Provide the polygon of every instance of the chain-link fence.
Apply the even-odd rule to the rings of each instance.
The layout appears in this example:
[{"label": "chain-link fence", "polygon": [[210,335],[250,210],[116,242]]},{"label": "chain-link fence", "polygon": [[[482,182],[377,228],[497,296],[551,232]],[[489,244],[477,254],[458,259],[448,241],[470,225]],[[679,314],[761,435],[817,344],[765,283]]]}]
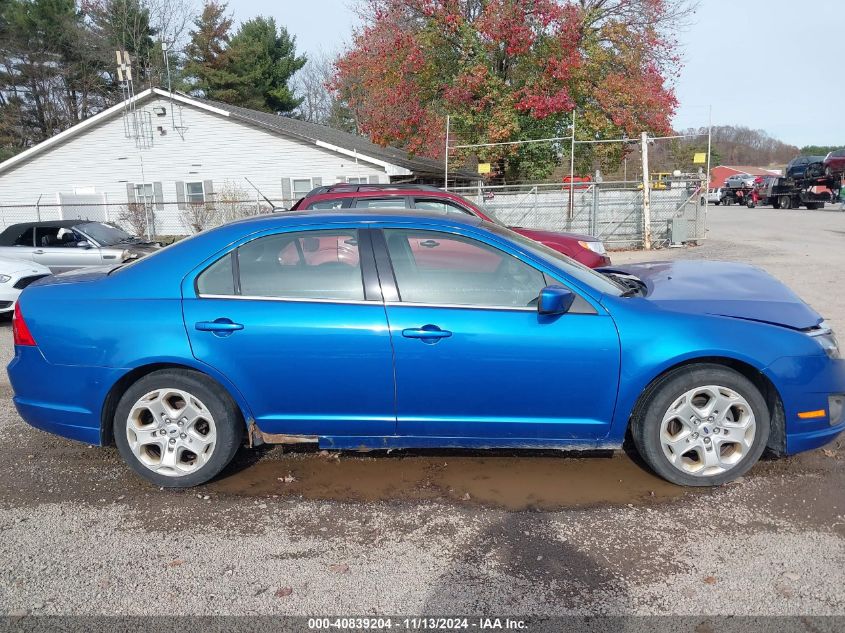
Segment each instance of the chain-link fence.
[{"label": "chain-link fence", "polygon": [[[588,234],[601,238],[609,248],[621,249],[642,247],[645,240],[644,203],[643,184],[634,182],[610,182],[594,183],[578,182],[571,187],[561,183],[452,189],[489,211],[502,222],[510,226]],[[650,191],[650,229],[652,247],[704,240],[706,227],[706,200],[702,193],[700,182],[677,181]]]},{"label": "chain-link fence", "polygon": [[132,234],[154,238],[169,238],[190,235],[235,220],[270,212],[275,208],[282,208],[282,201],[267,201],[263,199],[229,199],[218,196],[200,203],[193,203],[186,201],[155,201],[128,203],[112,203],[103,201],[103,196],[97,195],[88,199],[78,196],[71,200],[48,204],[38,204],[0,205],[0,229],[21,222],[80,219],[106,222],[119,226]]},{"label": "chain-link fence", "polygon": [[[495,186],[453,189],[487,210],[506,225],[592,235],[600,238],[612,249],[640,248],[644,243],[644,205],[643,184],[635,182],[579,182],[572,185],[556,183]],[[159,239],[189,235],[238,219],[266,213],[282,206],[282,200],[233,199],[218,195],[204,202],[154,200],[130,203],[108,203],[100,193],[61,198],[59,203],[28,205],[0,205],[0,229],[21,222],[73,219],[105,221],[120,226],[132,234]],[[650,231],[652,246],[704,240],[706,203],[698,181],[673,181],[650,191]]]}]

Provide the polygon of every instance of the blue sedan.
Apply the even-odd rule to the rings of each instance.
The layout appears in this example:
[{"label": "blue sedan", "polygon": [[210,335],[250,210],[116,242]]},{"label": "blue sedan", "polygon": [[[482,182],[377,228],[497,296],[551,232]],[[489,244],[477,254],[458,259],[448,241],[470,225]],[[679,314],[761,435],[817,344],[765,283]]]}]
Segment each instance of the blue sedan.
[{"label": "blue sedan", "polygon": [[92,444],[115,445],[132,469],[158,486],[191,486],[205,482],[223,470],[243,444],[313,442],[326,449],[470,448],[617,449],[630,440],[651,468],[672,483],[694,486],[722,484],[747,472],[766,449],[785,455],[821,446],[844,431],[845,369],[835,338],[820,316],[786,287],[756,267],[716,262],[654,263],[594,271],[509,230],[468,217],[384,212],[281,213],[235,222],[195,236],[127,265],[60,274],[36,282],[23,292],[14,319],[15,356],[8,368],[18,412],[33,427]]}]

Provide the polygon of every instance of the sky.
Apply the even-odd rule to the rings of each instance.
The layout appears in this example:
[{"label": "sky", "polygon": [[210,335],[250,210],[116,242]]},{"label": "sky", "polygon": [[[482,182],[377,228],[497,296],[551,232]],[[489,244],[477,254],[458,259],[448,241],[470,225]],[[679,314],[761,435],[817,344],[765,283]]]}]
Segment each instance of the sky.
[{"label": "sky", "polygon": [[[842,43],[845,38],[845,0],[699,0],[698,11],[678,33],[684,65],[675,87],[680,104],[674,121],[675,129],[707,126],[711,107],[713,125],[739,125],[763,130],[785,142],[796,145],[845,145],[845,69]],[[230,0],[229,8],[238,22],[260,14],[272,16],[296,36],[299,49],[312,54],[338,52],[350,43],[352,30],[359,20],[352,9],[355,0]]]}]

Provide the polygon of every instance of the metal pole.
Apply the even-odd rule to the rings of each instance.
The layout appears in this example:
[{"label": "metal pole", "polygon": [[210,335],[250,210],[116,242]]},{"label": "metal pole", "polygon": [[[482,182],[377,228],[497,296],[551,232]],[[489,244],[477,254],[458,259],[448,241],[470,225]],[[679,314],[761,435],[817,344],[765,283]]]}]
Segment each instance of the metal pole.
[{"label": "metal pole", "polygon": [[641,137],[642,168],[643,196],[643,243],[644,249],[651,250],[650,205],[650,181],[648,159],[648,142],[649,140],[647,132],[642,132]]},{"label": "metal pole", "polygon": [[574,214],[574,161],[575,137],[575,110],[572,110],[572,116],[571,127],[572,127],[570,147],[570,181],[569,204],[569,218],[570,224]]},{"label": "metal pole", "polygon": [[446,122],[445,147],[444,172],[444,189],[448,190],[449,151],[450,122],[450,115],[447,115]]},{"label": "metal pole", "polygon": [[40,201],[43,195],[43,192],[41,195],[40,193],[36,203],[36,209],[37,221],[41,223],[40,202]]},{"label": "metal pole", "polygon": [[706,176],[705,181],[706,185],[705,190],[705,196],[709,189],[710,180],[711,160],[712,129],[712,104],[709,108],[708,131],[707,156]]}]

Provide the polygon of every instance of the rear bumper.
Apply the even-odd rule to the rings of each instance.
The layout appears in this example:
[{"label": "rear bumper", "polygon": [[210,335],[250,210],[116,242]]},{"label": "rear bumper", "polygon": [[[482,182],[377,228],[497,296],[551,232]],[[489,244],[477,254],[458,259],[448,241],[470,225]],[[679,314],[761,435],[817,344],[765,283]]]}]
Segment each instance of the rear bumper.
[{"label": "rear bumper", "polygon": [[108,391],[121,375],[121,370],[116,369],[59,365],[48,363],[37,347],[19,347],[15,348],[15,355],[7,369],[14,395],[13,402],[21,417],[32,426],[67,438],[96,445],[102,445],[101,413],[102,404]]},{"label": "rear bumper", "polygon": [[[835,394],[845,394],[845,360],[839,359],[833,360],[823,355],[811,357],[785,357],[777,360],[764,370],[764,374],[771,379],[780,393],[784,409],[786,438],[785,439],[785,454],[793,454],[820,447],[832,441],[845,430],[845,420],[832,425],[829,417],[828,402],[829,396]],[[804,419],[799,417],[798,413],[822,410],[826,413],[823,417]]]}]

